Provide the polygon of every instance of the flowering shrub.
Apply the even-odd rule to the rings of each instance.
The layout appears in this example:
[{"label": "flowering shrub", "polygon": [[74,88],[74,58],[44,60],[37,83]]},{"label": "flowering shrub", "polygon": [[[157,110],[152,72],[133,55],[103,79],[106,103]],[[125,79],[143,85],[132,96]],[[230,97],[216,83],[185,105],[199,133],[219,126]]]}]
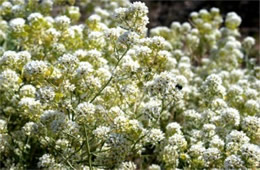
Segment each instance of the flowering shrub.
[{"label": "flowering shrub", "polygon": [[[217,8],[191,13],[190,23],[173,22],[170,27],[157,27],[150,30],[149,36],[147,36],[148,10],[144,3],[138,2],[131,3],[126,0],[100,1],[81,1],[78,6],[73,6],[74,0],[65,1],[61,0],[26,1],[22,0],[3,1],[0,7],[0,57],[0,167],[10,169],[120,169],[124,170],[145,169],[154,170],[179,168],[184,169],[259,169],[260,155],[260,79],[260,69],[250,52],[256,41],[249,36],[240,42],[240,34],[238,28],[242,20],[235,12],[229,12],[224,19]],[[85,22],[80,22],[81,15],[80,8],[93,7]],[[53,7],[57,11],[53,14]]]}]

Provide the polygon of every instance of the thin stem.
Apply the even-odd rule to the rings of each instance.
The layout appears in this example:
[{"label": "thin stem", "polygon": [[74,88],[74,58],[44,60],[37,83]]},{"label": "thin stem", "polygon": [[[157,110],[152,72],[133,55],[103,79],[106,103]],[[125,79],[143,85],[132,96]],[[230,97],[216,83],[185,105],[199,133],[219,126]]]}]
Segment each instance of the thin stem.
[{"label": "thin stem", "polygon": [[135,104],[134,113],[137,114],[139,107],[140,107],[143,100],[145,96],[143,92],[142,95],[140,99],[140,100],[136,106]]},{"label": "thin stem", "polygon": [[78,138],[68,133],[64,132],[63,133],[75,139],[76,139]]},{"label": "thin stem", "polygon": [[84,130],[86,138],[87,145],[88,159],[89,166],[90,170],[93,170],[92,166],[92,162],[91,158],[92,160],[92,155],[90,151],[89,141],[88,136],[85,125],[84,126]]},{"label": "thin stem", "polygon": [[164,104],[165,100],[165,95],[162,100],[161,108],[160,115],[161,115],[165,108]]},{"label": "thin stem", "polygon": [[[137,139],[131,149],[131,151],[134,151],[135,147],[139,141],[140,141],[144,138],[151,132],[152,128],[150,127],[149,131]],[[158,119],[157,117],[156,123],[158,123],[160,121],[161,115],[159,115]]]},{"label": "thin stem", "polygon": [[69,160],[65,158],[62,154],[60,154],[62,157],[70,167],[74,170],[76,170],[73,166],[69,161]]},{"label": "thin stem", "polygon": [[118,66],[120,62],[123,58],[129,49],[129,48],[128,46],[126,50],[118,60],[112,72],[112,74],[108,81],[107,81],[99,91],[90,101],[90,103],[94,102],[94,101],[103,91],[108,85],[112,80],[114,77],[116,69]]},{"label": "thin stem", "polygon": [[249,69],[249,56],[248,58],[249,53],[248,50],[246,50],[245,55],[246,68]]}]

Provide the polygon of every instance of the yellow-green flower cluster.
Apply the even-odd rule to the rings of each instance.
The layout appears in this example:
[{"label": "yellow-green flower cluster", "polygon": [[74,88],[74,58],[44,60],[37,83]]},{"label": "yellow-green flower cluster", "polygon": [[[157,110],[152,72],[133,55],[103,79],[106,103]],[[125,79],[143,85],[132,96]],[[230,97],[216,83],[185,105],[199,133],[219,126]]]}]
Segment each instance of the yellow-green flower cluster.
[{"label": "yellow-green flower cluster", "polygon": [[29,0],[15,0],[11,1],[1,0],[0,6],[0,169],[88,169],[92,170],[111,169],[129,170],[142,169],[156,170],[189,169],[258,169],[260,160],[260,92],[260,67],[253,61],[250,53],[255,43],[254,37],[247,37],[241,42],[238,26],[243,22],[236,13],[230,12],[223,18],[219,9],[213,8],[208,11],[204,9],[191,13],[190,23],[173,22],[170,27],[157,27],[150,30],[150,37],[146,27],[149,21],[147,16],[148,10],[144,3],[138,2],[131,3],[127,0],[85,0],[81,1],[45,0],[41,1]]}]

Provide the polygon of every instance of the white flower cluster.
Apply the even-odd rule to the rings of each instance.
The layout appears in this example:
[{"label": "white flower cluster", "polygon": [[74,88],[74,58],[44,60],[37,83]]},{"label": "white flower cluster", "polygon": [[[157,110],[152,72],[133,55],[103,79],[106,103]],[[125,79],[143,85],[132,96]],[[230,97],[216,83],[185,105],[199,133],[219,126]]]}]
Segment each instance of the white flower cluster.
[{"label": "white flower cluster", "polygon": [[148,11],[148,9],[144,3],[140,2],[135,2],[132,4],[127,8],[120,8],[116,9],[115,13],[115,17],[119,19],[123,26],[131,30],[135,31],[139,33],[144,33],[146,30],[146,26],[149,22],[149,18],[147,17]]},{"label": "white flower cluster", "polygon": [[45,76],[48,70],[48,66],[46,62],[42,61],[37,61],[38,60],[34,61],[31,61],[27,63],[24,67],[24,72],[25,76],[27,76],[29,78],[37,78],[43,76]]},{"label": "white flower cluster", "polygon": [[[147,34],[148,10],[144,3],[138,2],[131,3],[127,0],[76,1],[52,0],[37,1],[33,0],[1,0],[0,5],[0,77],[0,169],[88,169],[92,170],[111,169],[129,170],[142,169],[154,170],[191,169],[258,169],[260,160],[260,68],[252,54],[256,40],[252,37],[246,37],[242,42],[238,28],[243,20],[234,12],[228,13],[224,21],[219,9],[213,8],[209,11],[204,9],[191,13],[190,23],[173,22],[170,27],[157,27],[150,30],[150,35]],[[87,9],[83,16],[89,16],[85,22],[80,22],[82,9]]]}]

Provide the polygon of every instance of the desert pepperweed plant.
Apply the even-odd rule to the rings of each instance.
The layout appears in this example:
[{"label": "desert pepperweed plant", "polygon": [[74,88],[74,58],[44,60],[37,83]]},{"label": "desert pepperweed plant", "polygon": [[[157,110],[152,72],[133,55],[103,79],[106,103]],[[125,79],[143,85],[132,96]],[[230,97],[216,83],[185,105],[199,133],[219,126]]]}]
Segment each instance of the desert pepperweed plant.
[{"label": "desert pepperweed plant", "polygon": [[[16,170],[28,169],[73,170],[96,170],[107,169],[128,170],[145,169],[149,170],[200,169],[257,169],[260,165],[260,68],[256,59],[250,55],[256,41],[251,37],[241,38],[239,27],[242,21],[236,13],[230,12],[223,17],[217,8],[191,13],[189,22],[183,23],[173,22],[170,27],[158,27],[148,30],[146,25],[150,22],[147,16],[148,10],[144,3],[138,2],[131,3],[126,0],[108,0],[80,1],[76,6],[72,0],[45,0],[41,1],[31,0],[0,0],[0,7],[0,155],[0,168]],[[86,13],[87,20],[81,19]],[[79,9],[87,9],[85,14]]]}]

